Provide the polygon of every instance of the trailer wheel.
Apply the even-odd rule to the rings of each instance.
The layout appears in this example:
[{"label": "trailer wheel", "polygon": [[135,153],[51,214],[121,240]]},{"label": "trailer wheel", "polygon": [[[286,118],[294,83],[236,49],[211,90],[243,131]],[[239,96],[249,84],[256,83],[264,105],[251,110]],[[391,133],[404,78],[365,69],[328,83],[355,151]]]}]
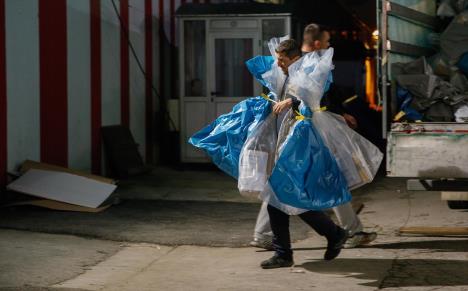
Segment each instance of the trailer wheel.
[{"label": "trailer wheel", "polygon": [[448,207],[451,209],[468,209],[468,201],[464,201],[462,200],[458,201],[454,200],[449,200],[448,202],[447,200]]}]

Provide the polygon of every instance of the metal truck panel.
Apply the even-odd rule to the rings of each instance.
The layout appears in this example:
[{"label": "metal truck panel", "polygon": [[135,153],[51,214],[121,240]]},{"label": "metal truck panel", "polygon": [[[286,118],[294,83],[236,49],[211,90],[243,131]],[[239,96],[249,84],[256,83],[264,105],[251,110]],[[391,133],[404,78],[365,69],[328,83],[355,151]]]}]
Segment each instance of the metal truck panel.
[{"label": "metal truck panel", "polygon": [[387,152],[387,175],[394,177],[442,178],[468,178],[468,123],[414,123],[410,124],[400,123],[393,123],[388,137]]}]

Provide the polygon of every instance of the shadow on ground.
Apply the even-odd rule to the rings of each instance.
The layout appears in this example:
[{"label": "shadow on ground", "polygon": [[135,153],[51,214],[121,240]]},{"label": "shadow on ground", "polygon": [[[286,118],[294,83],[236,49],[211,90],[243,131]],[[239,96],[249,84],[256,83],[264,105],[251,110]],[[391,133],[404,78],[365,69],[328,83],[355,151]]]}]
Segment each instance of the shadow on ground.
[{"label": "shadow on ground", "polygon": [[447,239],[445,240],[436,240],[416,241],[398,242],[394,243],[380,244],[375,244],[367,246],[361,247],[364,248],[391,249],[396,249],[394,250],[403,249],[411,249],[426,250],[430,252],[468,252],[468,239],[461,240],[459,239]]},{"label": "shadow on ground", "polygon": [[[78,213],[54,211],[30,207],[18,207],[0,213],[0,227],[11,229],[24,230],[49,233],[68,234],[118,241],[143,242],[167,245],[190,245],[235,247],[246,246],[252,238],[256,217],[260,208],[260,204],[225,202],[150,200],[124,200],[121,204],[116,205],[101,213]],[[306,239],[311,229],[304,223],[296,218],[291,219],[292,240]]]},{"label": "shadow on ground", "polygon": [[[456,239],[455,240],[453,236],[452,239],[442,240],[413,241],[405,242],[400,242],[380,244],[373,244],[365,246],[360,246],[359,249],[374,249],[397,250],[416,249],[421,250],[433,253],[438,252],[468,252],[468,239],[460,240],[462,239]],[[294,248],[294,251],[303,251],[318,250],[325,249],[325,247],[307,247],[305,248]]]},{"label": "shadow on ground", "polygon": [[420,259],[337,259],[330,262],[323,261],[313,262],[307,262],[301,265],[296,265],[296,267],[301,267],[311,272],[325,274],[333,274],[371,281],[359,285],[383,288],[403,287],[444,286],[464,286],[468,285],[468,278],[467,274],[468,266],[468,261],[454,260]]}]

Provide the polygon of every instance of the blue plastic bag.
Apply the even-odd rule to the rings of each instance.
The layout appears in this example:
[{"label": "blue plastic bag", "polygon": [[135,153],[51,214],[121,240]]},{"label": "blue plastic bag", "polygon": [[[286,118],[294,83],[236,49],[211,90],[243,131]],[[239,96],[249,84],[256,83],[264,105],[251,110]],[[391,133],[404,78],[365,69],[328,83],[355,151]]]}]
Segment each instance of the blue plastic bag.
[{"label": "blue plastic bag", "polygon": [[271,56],[257,56],[245,62],[248,69],[256,79],[257,81],[263,85],[263,86],[268,87],[268,85],[262,76],[265,73],[270,70],[274,62],[274,58]]},{"label": "blue plastic bag", "polygon": [[410,92],[402,87],[398,86],[397,87],[397,101],[399,105],[400,110],[404,112],[407,119],[412,120],[421,120],[423,117],[421,113],[411,107],[411,103],[413,99],[413,98]]},{"label": "blue plastic bag", "polygon": [[[231,176],[237,179],[239,175],[239,158],[241,150],[250,132],[262,121],[268,116],[271,111],[271,104],[266,100],[261,97],[256,97],[247,99],[235,105],[231,112],[220,116],[213,122],[193,135],[189,140],[190,144],[205,151],[206,153],[219,168]],[[266,82],[262,79],[262,74],[271,69],[274,59],[270,56],[258,56],[251,59],[246,62],[247,67],[252,74],[262,85],[267,86]]]},{"label": "blue plastic bag", "polygon": [[468,76],[468,52],[464,53],[457,64],[461,71],[464,72],[465,75]]},{"label": "blue plastic bag", "polygon": [[319,210],[331,208],[351,201],[351,197],[346,180],[329,150],[324,144],[320,135],[313,125],[310,119],[312,113],[308,107],[302,107],[301,112],[304,116],[309,117],[296,123],[280,149],[280,154],[269,180],[269,182],[276,196],[281,202],[298,208],[312,210]]},{"label": "blue plastic bag", "polygon": [[192,136],[189,140],[190,144],[205,151],[206,153],[219,168],[231,176],[237,179],[239,174],[239,158],[242,147],[251,131],[263,120],[268,116],[271,111],[271,105],[268,101],[261,97],[256,97],[247,99],[235,105],[231,112],[220,116],[213,122]]}]

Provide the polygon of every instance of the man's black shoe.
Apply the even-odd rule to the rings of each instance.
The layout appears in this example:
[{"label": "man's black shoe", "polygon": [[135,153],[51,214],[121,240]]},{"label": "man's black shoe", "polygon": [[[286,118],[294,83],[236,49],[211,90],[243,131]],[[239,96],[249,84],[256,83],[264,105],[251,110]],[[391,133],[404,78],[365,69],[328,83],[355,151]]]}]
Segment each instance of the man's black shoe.
[{"label": "man's black shoe", "polygon": [[269,269],[285,267],[291,267],[294,263],[292,259],[286,259],[281,257],[277,255],[275,255],[269,259],[264,261],[261,263],[261,267],[264,269]]},{"label": "man's black shoe", "polygon": [[340,229],[340,235],[338,240],[337,241],[333,241],[328,243],[327,249],[324,255],[324,259],[327,260],[332,260],[338,256],[344,246],[345,243],[348,238],[346,230]]}]

